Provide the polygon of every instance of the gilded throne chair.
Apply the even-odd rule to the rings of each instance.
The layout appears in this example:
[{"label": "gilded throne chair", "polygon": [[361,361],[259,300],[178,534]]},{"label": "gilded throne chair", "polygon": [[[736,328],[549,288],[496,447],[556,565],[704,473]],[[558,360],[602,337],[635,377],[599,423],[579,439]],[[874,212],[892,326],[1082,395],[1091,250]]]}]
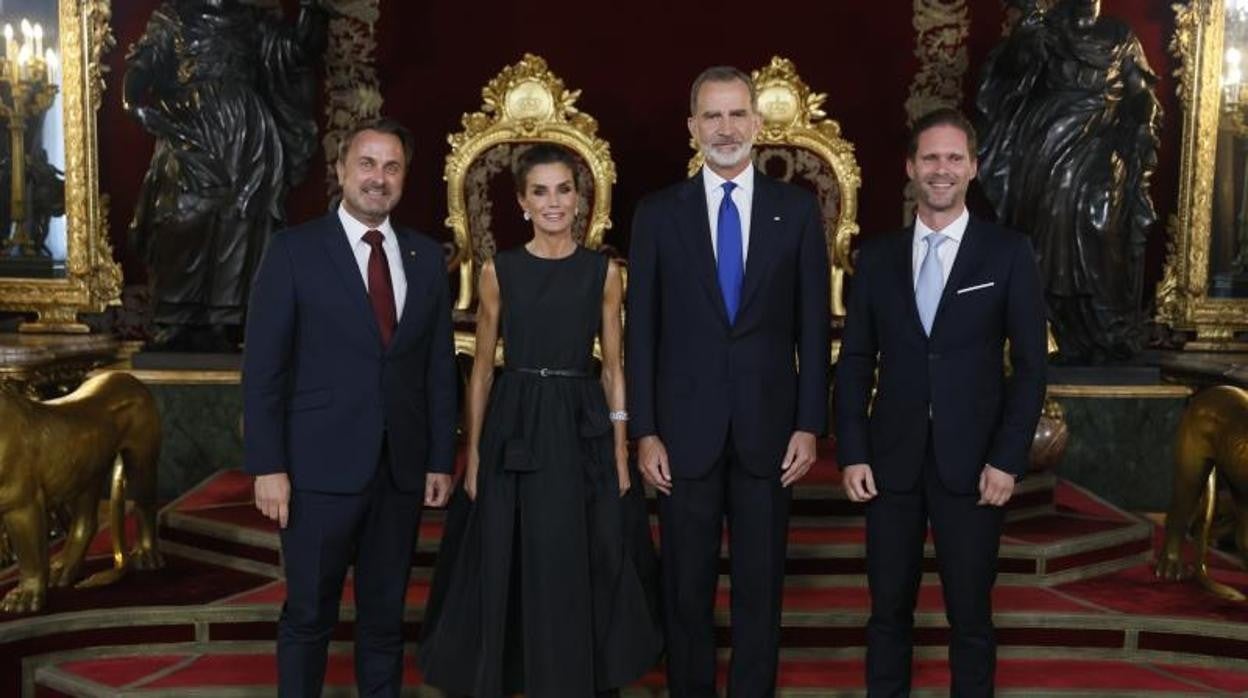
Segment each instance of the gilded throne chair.
[{"label": "gilded throne chair", "polygon": [[[824,220],[824,229],[831,270],[831,305],[833,328],[833,361],[839,350],[839,338],[846,313],[843,294],[845,275],[852,272],[850,249],[852,237],[860,231],[856,222],[857,193],[861,183],[861,174],[853,153],[853,146],[842,137],[838,122],[828,118],[822,108],[827,95],[813,92],[797,73],[794,64],[790,60],[775,56],[767,66],[751,73],[756,86],[758,107],[763,119],[763,126],[755,141],[753,157],[756,168],[769,176],[810,189],[817,197]],[[689,161],[688,174],[693,177],[704,162],[699,152]]]},{"label": "gilded throne chair", "polygon": [[482,89],[483,103],[479,111],[465,114],[461,120],[463,130],[448,137],[452,150],[447,157],[444,178],[447,182],[448,216],[446,223],[452,230],[455,249],[450,263],[457,287],[454,311],[456,353],[469,361],[474,354],[478,276],[483,264],[498,252],[523,244],[532,237],[532,226],[521,218],[511,171],[517,158],[535,144],[545,142],[562,145],[577,156],[578,211],[572,230],[577,242],[591,249],[601,249],[605,232],[610,228],[611,189],[617,177],[608,144],[596,135],[596,119],[574,108],[581,90],[566,90],[562,80],[549,70],[545,59],[526,53],[521,61],[505,68]]}]

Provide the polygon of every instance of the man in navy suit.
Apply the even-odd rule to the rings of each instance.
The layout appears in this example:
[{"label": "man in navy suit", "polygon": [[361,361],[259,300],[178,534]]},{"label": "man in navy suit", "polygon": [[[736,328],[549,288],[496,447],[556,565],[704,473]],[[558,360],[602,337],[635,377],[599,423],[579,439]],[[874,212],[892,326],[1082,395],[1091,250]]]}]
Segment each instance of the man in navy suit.
[{"label": "man in navy suit", "polygon": [[[1020,234],[969,216],[965,204],[966,187],[976,174],[975,130],[959,112],[942,108],[922,118],[913,126],[906,167],[916,193],[917,217],[913,227],[864,241],[858,256],[836,375],[834,399],[838,460],[849,499],[866,503],[868,578],[872,601],[866,667],[869,696],[904,696],[910,692],[913,614],[921,578],[925,541],[930,521],[951,635],[949,653],[953,696],[987,696],[992,694],[997,651],[990,607],[1005,505],[1028,466],[1028,454],[1045,395],[1046,347],[1045,311],[1037,267],[1030,242]],[[1004,352],[1008,341],[1012,375],[1005,375]]]},{"label": "man in navy suit", "polygon": [[361,696],[398,696],[401,688],[404,604],[412,551],[423,505],[442,506],[450,494],[456,412],[456,385],[448,285],[441,248],[429,238],[393,225],[388,216],[399,200],[412,151],[411,135],[402,125],[384,119],[357,127],[344,139],[336,168],[342,191],[342,205],[328,215],[273,235],[251,289],[244,357],[245,472],[255,475],[255,506],[279,524],[287,590],[278,630],[279,693],[291,697],[319,696],[324,678],[328,641],[336,623],[347,568],[354,565],[356,678]]},{"label": "man in navy suit", "polygon": [[729,694],[754,698],[775,694],[790,489],[814,463],[816,436],[826,431],[829,351],[829,273],[821,219],[814,195],[756,172],[751,160],[752,142],[761,126],[752,80],[736,68],[716,67],[703,72],[692,85],[688,127],[707,162],[699,174],[645,198],[636,210],[631,239],[627,333],[627,360],[632,437],[638,440],[639,466],[646,480],[663,494],[659,498],[669,693],[675,698],[717,696],[714,611],[723,520],[729,524],[733,655],[729,675]]}]

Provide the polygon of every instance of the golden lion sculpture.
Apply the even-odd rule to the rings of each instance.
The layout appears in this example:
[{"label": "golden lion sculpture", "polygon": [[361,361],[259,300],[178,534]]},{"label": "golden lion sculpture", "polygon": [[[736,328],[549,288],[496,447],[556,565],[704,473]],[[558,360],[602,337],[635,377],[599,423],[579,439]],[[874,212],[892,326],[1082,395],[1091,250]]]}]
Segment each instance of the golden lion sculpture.
[{"label": "golden lion sculpture", "polygon": [[1219,386],[1202,391],[1192,399],[1184,412],[1178,429],[1175,446],[1176,461],[1171,504],[1166,519],[1164,544],[1155,569],[1157,577],[1176,581],[1186,575],[1182,555],[1183,543],[1203,494],[1205,498],[1199,537],[1196,576],[1201,585],[1215,595],[1229,600],[1243,601],[1243,593],[1210,579],[1206,560],[1216,499],[1216,475],[1220,474],[1229,484],[1235,500],[1235,540],[1242,559],[1248,556],[1248,391],[1233,386]]},{"label": "golden lion sculpture", "polygon": [[[83,582],[90,587],[118,579],[127,568],[154,569],[164,565],[156,544],[156,501],[157,467],[161,438],[161,424],[153,396],[139,380],[126,373],[110,372],[92,377],[70,395],[42,403],[0,389],[0,515],[20,572],[19,584],[0,601],[0,612],[19,613],[39,611],[44,605],[48,586],[66,587],[78,579],[89,543],[97,531],[98,504],[107,482],[110,490],[114,567]],[[47,525],[49,512],[61,507],[68,512],[67,540],[56,562],[49,566]],[[125,553],[125,492],[127,480],[132,490],[138,524],[138,542],[128,558]]]}]

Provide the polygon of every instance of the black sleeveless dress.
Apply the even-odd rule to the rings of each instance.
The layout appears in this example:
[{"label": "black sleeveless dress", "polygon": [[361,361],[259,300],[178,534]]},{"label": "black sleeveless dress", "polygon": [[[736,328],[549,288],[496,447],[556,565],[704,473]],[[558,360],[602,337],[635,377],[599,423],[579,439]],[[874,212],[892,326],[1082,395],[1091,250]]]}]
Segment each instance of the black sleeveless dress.
[{"label": "black sleeveless dress", "polygon": [[[419,657],[426,682],[451,693],[490,698],[521,692],[538,698],[583,698],[632,683],[657,663],[662,646],[656,563],[640,476],[634,469],[630,492],[619,497],[614,457],[614,438],[603,388],[594,370],[593,343],[600,329],[603,292],[608,259],[583,247],[561,260],[538,258],[521,246],[494,257],[501,298],[500,333],[504,342],[505,366],[493,382],[479,444],[478,498],[474,504],[459,490],[452,501],[424,622]],[[543,368],[570,375],[540,375]]]}]

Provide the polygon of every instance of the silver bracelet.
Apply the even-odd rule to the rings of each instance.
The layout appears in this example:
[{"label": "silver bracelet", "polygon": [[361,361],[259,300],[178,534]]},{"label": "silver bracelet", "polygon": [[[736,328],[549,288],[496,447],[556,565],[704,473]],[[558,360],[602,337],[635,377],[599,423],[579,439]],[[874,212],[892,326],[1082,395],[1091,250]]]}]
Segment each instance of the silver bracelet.
[{"label": "silver bracelet", "polygon": [[625,422],[629,420],[629,413],[625,410],[620,410],[618,411],[613,411],[609,412],[609,420],[613,422]]}]

